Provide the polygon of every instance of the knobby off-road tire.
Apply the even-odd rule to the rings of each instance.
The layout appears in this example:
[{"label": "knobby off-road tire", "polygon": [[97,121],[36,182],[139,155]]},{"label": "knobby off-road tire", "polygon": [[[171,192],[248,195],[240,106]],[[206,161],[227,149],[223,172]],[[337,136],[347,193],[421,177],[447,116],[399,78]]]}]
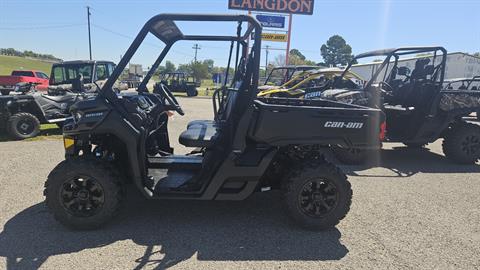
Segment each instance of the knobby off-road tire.
[{"label": "knobby off-road tire", "polygon": [[305,163],[293,168],[289,174],[282,180],[282,198],[287,214],[297,223],[305,228],[313,230],[325,230],[336,226],[346,215],[349,211],[352,199],[352,192],[351,185],[348,181],[346,176],[339,168],[332,164],[327,162],[320,163]]},{"label": "knobby off-road tire", "polygon": [[124,181],[116,172],[113,166],[107,162],[91,158],[76,157],[61,162],[49,175],[45,185],[44,194],[46,198],[46,204],[58,222],[72,229],[85,230],[97,229],[105,224],[118,214],[120,208],[125,194],[123,185]]},{"label": "knobby off-road tire", "polygon": [[38,135],[40,131],[40,122],[38,118],[32,114],[28,113],[19,113],[12,115],[9,119],[7,123],[7,131],[11,137],[17,140],[21,140],[34,137]]},{"label": "knobby off-road tire", "polygon": [[459,164],[475,164],[480,158],[480,126],[474,124],[466,123],[462,123],[453,126],[447,133],[444,139],[443,144],[443,151],[446,157],[452,161]]},{"label": "knobby off-road tire", "polygon": [[332,150],[337,160],[344,164],[349,165],[360,165],[366,163],[367,159],[368,159],[369,151],[365,150],[366,149],[350,148],[345,148],[334,146],[336,147],[332,147]]},{"label": "knobby off-road tire", "polygon": [[198,95],[198,92],[196,88],[187,88],[186,93],[187,91],[187,96],[190,97],[194,97]]}]

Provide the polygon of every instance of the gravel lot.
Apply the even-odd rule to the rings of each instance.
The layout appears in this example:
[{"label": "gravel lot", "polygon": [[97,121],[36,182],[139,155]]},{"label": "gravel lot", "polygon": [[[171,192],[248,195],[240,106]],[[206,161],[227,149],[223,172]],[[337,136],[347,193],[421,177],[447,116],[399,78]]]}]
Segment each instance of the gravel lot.
[{"label": "gravel lot", "polygon": [[[181,269],[425,269],[480,269],[480,166],[459,166],[450,164],[442,155],[440,142],[429,145],[428,150],[408,150],[401,145],[387,144],[375,168],[344,167],[353,186],[354,198],[351,211],[335,230],[320,233],[304,231],[292,225],[282,212],[278,194],[274,192],[255,195],[243,202],[200,202],[176,201],[146,202],[133,191],[129,195],[127,206],[116,220],[102,230],[86,232],[69,231],[55,222],[44,206],[42,192],[45,179],[54,166],[64,158],[61,140],[43,140],[32,142],[0,142],[0,269],[142,269],[159,269],[170,267]],[[186,113],[187,117],[176,116],[170,124],[172,143],[177,143],[178,134],[190,119],[203,119],[212,117],[210,99],[180,99]],[[187,151],[179,148],[180,153]]]}]

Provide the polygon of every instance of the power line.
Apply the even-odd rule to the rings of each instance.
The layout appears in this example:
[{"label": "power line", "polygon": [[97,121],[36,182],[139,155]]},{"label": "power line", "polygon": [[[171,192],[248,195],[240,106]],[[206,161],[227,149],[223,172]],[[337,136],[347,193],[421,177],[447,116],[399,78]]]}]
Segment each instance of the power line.
[{"label": "power line", "polygon": [[22,27],[24,26],[17,27],[19,26],[13,27],[0,27],[0,30],[29,30],[48,29],[52,29],[67,28],[80,26],[84,26],[86,24],[84,23],[74,24],[60,25],[42,26],[28,26]]},{"label": "power line", "polygon": [[[94,27],[109,33],[122,37],[126,39],[133,40],[134,38],[134,37],[121,33],[114,31],[105,27],[101,26],[97,24],[92,23],[91,25]],[[190,57],[193,57],[193,55],[177,50],[170,50],[174,53],[175,53]],[[144,42],[144,44],[145,44],[152,47],[163,49],[164,47],[154,44],[150,42]]]}]

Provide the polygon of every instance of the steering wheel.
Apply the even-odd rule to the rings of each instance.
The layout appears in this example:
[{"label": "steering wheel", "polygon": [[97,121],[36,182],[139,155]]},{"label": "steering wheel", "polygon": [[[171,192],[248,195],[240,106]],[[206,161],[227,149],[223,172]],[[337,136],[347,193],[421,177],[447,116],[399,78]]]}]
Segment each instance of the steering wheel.
[{"label": "steering wheel", "polygon": [[169,104],[174,107],[174,110],[181,115],[185,115],[184,111],[183,110],[179,104],[177,100],[170,90],[162,83],[158,84],[160,85],[159,94],[168,101]]},{"label": "steering wheel", "polygon": [[388,92],[392,92],[392,93],[394,92],[394,88],[391,85],[384,81],[382,81],[379,83],[379,87],[383,90],[387,91]]}]

